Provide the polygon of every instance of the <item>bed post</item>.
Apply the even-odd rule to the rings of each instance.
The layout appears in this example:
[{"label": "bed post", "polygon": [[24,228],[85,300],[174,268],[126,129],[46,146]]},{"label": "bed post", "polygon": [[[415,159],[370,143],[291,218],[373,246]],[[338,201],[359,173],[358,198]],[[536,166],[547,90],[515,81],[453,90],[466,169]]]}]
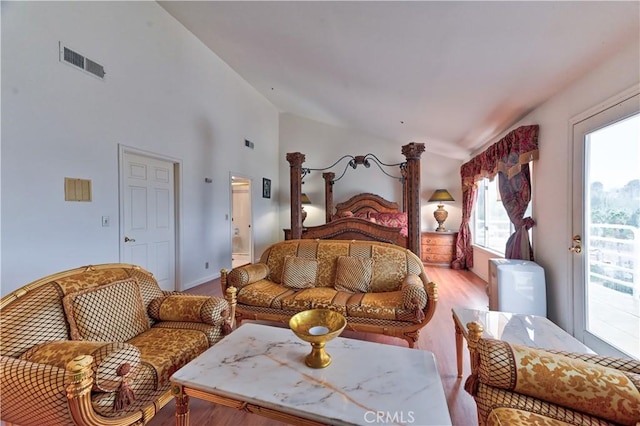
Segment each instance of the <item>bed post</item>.
[{"label": "bed post", "polygon": [[406,209],[408,225],[408,249],[419,257],[421,256],[420,215],[420,185],[421,181],[420,168],[420,158],[425,149],[424,143],[417,143],[413,142],[406,145],[402,146],[402,153],[406,158],[406,179],[407,209]]},{"label": "bed post", "polygon": [[408,190],[407,179],[407,174],[406,163],[403,168],[402,166],[401,169],[401,173],[402,181],[401,179],[402,185],[402,210],[403,212],[407,212],[407,203],[408,195],[407,188]]},{"label": "bed post", "polygon": [[331,218],[333,213],[333,180],[335,177],[335,173],[331,172],[326,172],[321,175],[325,181],[325,223],[331,222]]},{"label": "bed post", "polygon": [[300,239],[302,235],[301,194],[302,174],[302,165],[305,160],[305,155],[299,152],[292,153],[287,153],[286,158],[290,165],[290,195],[291,233],[291,239]]}]

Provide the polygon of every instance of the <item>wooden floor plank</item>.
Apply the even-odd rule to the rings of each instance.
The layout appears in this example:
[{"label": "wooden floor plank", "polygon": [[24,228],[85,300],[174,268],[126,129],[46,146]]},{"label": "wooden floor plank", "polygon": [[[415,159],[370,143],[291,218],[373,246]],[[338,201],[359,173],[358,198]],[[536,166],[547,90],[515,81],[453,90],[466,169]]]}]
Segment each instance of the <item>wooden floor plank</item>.
[{"label": "wooden floor plank", "polygon": [[[428,278],[438,284],[439,300],[434,318],[421,330],[417,348],[435,353],[453,425],[477,425],[475,401],[463,389],[464,381],[469,374],[469,365],[468,354],[465,348],[464,371],[463,378],[459,379],[457,373],[454,327],[451,312],[452,307],[464,307],[474,309],[487,309],[488,300],[485,290],[485,282],[469,271],[457,271],[445,268],[426,267]],[[285,424],[252,414],[198,400],[192,399],[190,403],[191,412],[190,416],[192,425],[235,426],[239,425],[262,426],[279,426]],[[346,331],[340,336],[402,346],[408,346],[405,340],[369,333],[359,333]],[[149,422],[151,426],[171,426],[175,425],[174,414],[174,403],[170,402]],[[220,296],[221,294],[219,279],[188,290],[189,293]]]}]

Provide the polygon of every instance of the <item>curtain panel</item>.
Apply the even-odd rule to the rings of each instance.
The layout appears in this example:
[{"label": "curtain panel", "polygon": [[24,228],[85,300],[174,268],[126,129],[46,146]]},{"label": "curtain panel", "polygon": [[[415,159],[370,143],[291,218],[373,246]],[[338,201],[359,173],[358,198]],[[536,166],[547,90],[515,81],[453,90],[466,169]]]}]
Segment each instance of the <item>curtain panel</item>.
[{"label": "curtain panel", "polygon": [[[510,237],[505,252],[506,258],[522,258],[528,260],[532,258],[532,251],[528,238],[528,231],[535,223],[532,218],[523,218],[524,211],[530,200],[530,193],[531,189],[528,163],[538,158],[538,125],[526,125],[513,130],[504,137],[468,162],[463,164],[460,169],[463,198],[463,205],[462,222],[456,243],[456,258],[451,265],[455,269],[469,268],[473,266],[473,253],[471,245],[471,234],[469,224],[471,214],[477,193],[477,182],[484,178],[492,178],[500,172],[500,191],[502,199],[510,219],[516,228],[516,233]],[[522,249],[525,243],[528,249]],[[511,180],[517,176],[516,181]],[[525,173],[521,174],[524,169]]]}]

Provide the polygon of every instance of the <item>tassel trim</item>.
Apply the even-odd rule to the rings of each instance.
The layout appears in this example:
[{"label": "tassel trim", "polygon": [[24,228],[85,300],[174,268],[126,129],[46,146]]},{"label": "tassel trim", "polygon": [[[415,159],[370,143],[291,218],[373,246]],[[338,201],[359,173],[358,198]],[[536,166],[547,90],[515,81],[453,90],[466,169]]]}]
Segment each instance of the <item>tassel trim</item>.
[{"label": "tassel trim", "polygon": [[113,407],[114,411],[120,411],[125,409],[135,401],[135,395],[132,389],[125,378],[125,376],[129,374],[131,367],[129,363],[126,363],[119,366],[116,372],[116,374],[122,378],[120,385],[116,393]]}]

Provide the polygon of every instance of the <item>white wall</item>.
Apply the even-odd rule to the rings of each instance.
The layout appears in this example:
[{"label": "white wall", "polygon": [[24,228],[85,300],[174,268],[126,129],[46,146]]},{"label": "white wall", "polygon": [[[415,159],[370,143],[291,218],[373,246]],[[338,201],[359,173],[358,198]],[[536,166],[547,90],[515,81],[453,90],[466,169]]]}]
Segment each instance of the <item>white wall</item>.
[{"label": "white wall", "polygon": [[[640,40],[636,39],[629,45],[625,46],[605,63],[533,111],[511,128],[529,124],[539,124],[539,159],[533,166],[533,217],[537,224],[533,229],[534,254],[536,261],[544,268],[547,285],[548,317],[569,332],[573,333],[573,292],[571,280],[571,255],[568,249],[572,243],[571,220],[571,187],[570,176],[572,161],[570,134],[571,119],[640,82]],[[478,275],[483,276],[486,272],[487,255],[481,253],[474,260],[474,266],[478,268]]]},{"label": "white wall", "polygon": [[[278,111],[155,2],[2,2],[2,188],[1,239],[2,259],[1,294],[5,294],[41,276],[82,265],[119,261],[118,143],[181,160],[183,166],[181,227],[181,282],[183,289],[219,276],[219,268],[231,266],[231,230],[225,215],[230,213],[230,170],[254,178],[254,238],[257,253],[278,238],[277,200],[261,198],[261,177],[271,177],[273,187],[278,189],[278,167],[281,162],[278,150]],[[106,67],[106,81],[101,81],[57,60],[59,40]],[[64,202],[63,177],[91,178],[93,185],[93,201],[88,203]],[[111,227],[102,228],[100,216],[111,216]],[[244,138],[256,143],[253,151],[244,147]],[[214,179],[212,184],[203,183],[205,176]]]},{"label": "white wall", "polygon": [[[380,139],[363,133],[322,123],[287,113],[280,115],[280,180],[281,184],[280,201],[280,224],[282,228],[290,228],[289,164],[286,160],[286,152],[301,152],[307,157],[302,167],[315,168],[324,168],[331,165],[344,155],[360,155],[373,154],[386,164],[396,164],[406,160],[401,151],[401,147],[411,142],[426,142],[424,141],[408,141],[398,142]],[[446,223],[447,228],[457,230],[461,222],[461,196],[459,170],[462,161],[451,159],[426,151],[421,158],[421,230],[433,230],[437,225],[432,212],[437,208],[436,203],[427,203],[428,199],[436,188],[448,188],[456,202],[447,203],[446,209],[450,213]],[[355,170],[349,168],[342,179],[334,185],[334,203],[346,201],[349,197],[362,192],[371,192],[401,204],[402,196],[400,183],[383,174],[373,163],[369,169],[360,166]],[[313,204],[304,208],[309,213],[304,224],[311,226],[325,223],[324,200],[324,180],[321,171],[313,171],[304,180],[303,190],[310,198]],[[348,162],[344,160],[331,170],[339,177]],[[385,168],[386,172],[395,176],[400,176],[400,171],[396,168]]]}]

